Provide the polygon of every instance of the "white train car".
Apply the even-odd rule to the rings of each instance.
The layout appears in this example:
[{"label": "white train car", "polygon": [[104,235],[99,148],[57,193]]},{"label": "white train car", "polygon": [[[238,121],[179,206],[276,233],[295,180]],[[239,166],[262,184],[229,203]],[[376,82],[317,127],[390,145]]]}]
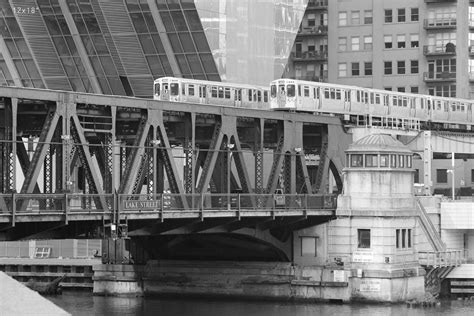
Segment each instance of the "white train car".
[{"label": "white train car", "polygon": [[163,77],[154,80],[154,99],[167,101],[197,103],[222,106],[239,107],[259,109],[269,109],[269,92],[268,88],[264,87],[209,81],[169,77]]},{"label": "white train car", "polygon": [[304,81],[291,79],[281,79],[271,82],[270,108],[276,110],[286,110],[310,112],[329,113],[349,115],[368,115],[376,117],[386,117],[391,119],[414,120],[439,124],[456,125],[472,125],[474,121],[472,110],[474,101],[461,99],[397,92],[375,89],[325,83]]}]

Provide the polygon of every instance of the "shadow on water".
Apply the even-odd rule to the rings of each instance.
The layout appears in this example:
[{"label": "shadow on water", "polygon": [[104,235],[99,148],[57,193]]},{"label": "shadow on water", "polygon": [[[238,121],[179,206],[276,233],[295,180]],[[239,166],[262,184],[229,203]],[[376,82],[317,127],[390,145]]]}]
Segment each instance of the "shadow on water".
[{"label": "shadow on water", "polygon": [[94,296],[90,293],[84,292],[65,292],[62,296],[54,297],[46,297],[52,302],[74,315],[145,315],[176,316],[195,315],[210,316],[233,315],[256,316],[312,316],[319,315],[336,316],[340,315],[363,316],[396,316],[400,315],[417,316],[436,316],[440,315],[461,316],[474,315],[474,301],[442,301],[441,307],[421,308],[409,308],[404,304],[338,304],[299,302],[283,302],[265,301],[261,302],[253,301],[202,299],[159,298],[155,297],[146,298],[138,297],[110,297]]}]

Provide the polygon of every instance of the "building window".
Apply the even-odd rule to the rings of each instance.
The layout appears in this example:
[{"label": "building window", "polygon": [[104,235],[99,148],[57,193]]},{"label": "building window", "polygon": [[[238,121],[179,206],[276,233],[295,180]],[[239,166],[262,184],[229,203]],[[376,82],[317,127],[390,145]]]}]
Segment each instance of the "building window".
[{"label": "building window", "polygon": [[399,166],[400,168],[404,168],[405,166],[405,156],[401,155],[397,156],[399,157]]},{"label": "building window", "polygon": [[363,155],[361,154],[352,154],[351,157],[351,167],[362,167],[363,165]]},{"label": "building window", "polygon": [[364,65],[364,73],[367,77],[368,76],[372,75],[372,62],[365,62]]},{"label": "building window", "polygon": [[354,51],[358,51],[360,48],[360,38],[358,37],[352,37],[351,40],[351,50]]},{"label": "building window", "polygon": [[406,10],[404,8],[400,8],[396,11],[398,11],[398,22],[405,22],[406,20]]},{"label": "building window", "polygon": [[419,87],[417,86],[411,86],[410,88],[410,92],[415,94],[419,93]]},{"label": "building window", "polygon": [[358,76],[360,75],[359,62],[353,62],[355,63],[351,63],[351,72],[352,76]]},{"label": "building window", "polygon": [[371,236],[370,229],[358,229],[358,248],[370,248],[371,245],[370,234]]},{"label": "building window", "polygon": [[411,34],[410,37],[410,44],[412,48],[416,48],[419,47],[419,35],[417,34]]},{"label": "building window", "polygon": [[384,90],[387,91],[392,91],[392,87],[384,87]]},{"label": "building window", "polygon": [[377,159],[378,157],[377,155],[369,154],[365,156],[366,160],[365,159],[366,167],[378,167]]},{"label": "building window", "polygon": [[397,73],[400,74],[405,74],[406,72],[405,65],[405,61],[397,61]]},{"label": "building window", "polygon": [[447,183],[447,169],[436,169],[436,179],[437,183]]},{"label": "building window", "polygon": [[351,24],[354,25],[359,25],[360,23],[360,11],[352,11],[351,14]]},{"label": "building window", "polygon": [[392,62],[390,61],[385,61],[384,64],[384,74],[387,75],[391,75],[392,73]]},{"label": "building window", "polygon": [[415,169],[414,178],[414,183],[419,183],[419,169]]},{"label": "building window", "polygon": [[397,87],[397,91],[400,92],[405,92],[405,87]]},{"label": "building window", "polygon": [[308,14],[308,18],[307,23],[308,27],[311,27],[316,25],[316,18],[315,14]]},{"label": "building window", "polygon": [[412,156],[406,156],[407,160],[407,168],[412,168]]},{"label": "building window", "polygon": [[347,12],[339,12],[339,26],[346,26],[347,24]]},{"label": "building window", "polygon": [[364,13],[364,24],[372,24],[373,20],[373,15],[372,10],[365,10]]},{"label": "building window", "polygon": [[474,169],[471,169],[471,183],[474,183]]},{"label": "building window", "polygon": [[396,248],[399,249],[411,248],[412,246],[412,230],[410,229],[396,229]]},{"label": "building window", "polygon": [[338,43],[339,51],[346,51],[347,49],[347,38],[345,37],[340,37]]},{"label": "building window", "polygon": [[410,70],[411,74],[417,74],[419,71],[419,61],[417,60],[411,60],[410,63]]},{"label": "building window", "polygon": [[346,77],[347,75],[347,64],[345,63],[339,63],[338,66],[338,73],[339,77]]},{"label": "building window", "polygon": [[301,237],[301,256],[307,256],[316,257],[317,255],[317,248],[316,237]]},{"label": "building window", "polygon": [[385,23],[392,23],[393,21],[392,13],[392,9],[386,9],[385,12]]},{"label": "building window", "polygon": [[390,155],[390,167],[392,168],[396,168],[397,166],[397,156],[395,155]]},{"label": "building window", "polygon": [[400,48],[405,48],[406,46],[406,44],[405,35],[397,35],[397,47]]},{"label": "building window", "polygon": [[391,49],[393,45],[392,42],[392,36],[390,35],[386,35],[384,36],[385,48],[387,49]]},{"label": "building window", "polygon": [[419,9],[417,8],[411,8],[411,21],[419,21]]},{"label": "building window", "polygon": [[364,36],[364,50],[372,50],[373,45],[373,41],[372,36]]}]

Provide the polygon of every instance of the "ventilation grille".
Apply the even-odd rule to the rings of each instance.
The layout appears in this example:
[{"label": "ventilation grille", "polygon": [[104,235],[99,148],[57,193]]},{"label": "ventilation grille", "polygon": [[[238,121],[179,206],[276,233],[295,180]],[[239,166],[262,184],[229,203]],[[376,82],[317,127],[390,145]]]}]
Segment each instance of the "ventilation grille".
[{"label": "ventilation grille", "polygon": [[50,89],[61,90],[71,91],[72,89],[66,76],[63,77],[51,78],[45,77],[45,81],[46,87]]}]

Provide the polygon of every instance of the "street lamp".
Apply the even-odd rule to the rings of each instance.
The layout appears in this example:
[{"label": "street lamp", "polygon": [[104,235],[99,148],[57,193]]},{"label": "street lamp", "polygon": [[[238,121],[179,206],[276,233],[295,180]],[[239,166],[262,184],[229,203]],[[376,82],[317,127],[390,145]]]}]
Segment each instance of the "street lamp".
[{"label": "street lamp", "polygon": [[454,202],[455,198],[455,154],[453,151],[451,155],[452,161],[452,169],[448,169],[447,172],[452,174],[452,199]]},{"label": "street lamp", "polygon": [[228,143],[227,146],[227,192],[228,196],[227,201],[227,209],[230,210],[231,206],[230,196],[231,184],[230,186],[231,174],[231,150],[233,149],[235,145],[231,143]]}]

